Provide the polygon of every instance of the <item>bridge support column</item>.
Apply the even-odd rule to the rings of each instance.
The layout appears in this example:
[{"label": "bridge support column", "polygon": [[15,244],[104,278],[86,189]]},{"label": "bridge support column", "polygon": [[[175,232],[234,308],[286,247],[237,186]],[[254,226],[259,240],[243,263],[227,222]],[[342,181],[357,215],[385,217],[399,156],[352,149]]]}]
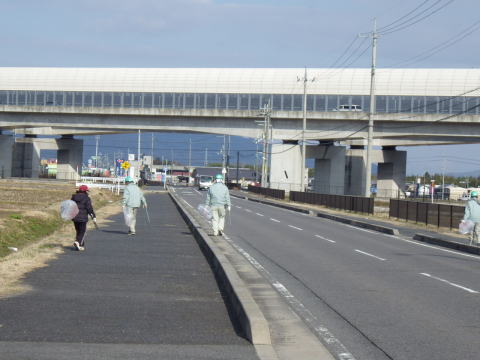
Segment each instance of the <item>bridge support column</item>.
[{"label": "bridge support column", "polygon": [[[372,163],[378,163],[377,182],[377,197],[397,197],[399,193],[404,188],[406,172],[406,151],[398,151],[393,147],[385,147],[380,150],[373,150]],[[346,160],[345,193],[349,195],[364,196],[365,178],[366,151],[361,147],[352,147],[346,153]]]},{"label": "bridge support column", "polygon": [[344,194],[345,178],[345,146],[323,145],[318,146],[307,146],[307,158],[315,158],[314,192],[326,194]]},{"label": "bridge support column", "polygon": [[405,184],[406,168],[406,161],[407,155],[406,151],[398,151],[393,147],[384,147],[379,153],[377,183],[377,197],[385,197],[390,198],[392,197],[403,196],[403,192]]},{"label": "bridge support column", "polygon": [[292,191],[301,191],[301,162],[302,158],[301,153],[301,147],[295,144],[273,144],[271,152],[270,177],[270,187],[276,189],[281,189],[287,192]]},{"label": "bridge support column", "polygon": [[59,139],[56,139],[57,151],[57,179],[72,180],[76,180],[81,173],[83,154],[83,140],[73,139],[73,136],[63,136]]},{"label": "bridge support column", "polygon": [[0,135],[0,178],[8,178],[12,176],[12,155],[14,151],[14,145],[15,141],[13,136],[7,135]]},{"label": "bridge support column", "polygon": [[28,135],[24,138],[16,139],[13,147],[12,160],[12,176],[17,177],[38,178],[40,171],[40,149],[35,136]]},{"label": "bridge support column", "polygon": [[366,151],[363,146],[353,146],[346,151],[345,176],[345,195],[351,195],[362,196],[364,195],[365,183],[366,171],[365,173],[366,155]]}]

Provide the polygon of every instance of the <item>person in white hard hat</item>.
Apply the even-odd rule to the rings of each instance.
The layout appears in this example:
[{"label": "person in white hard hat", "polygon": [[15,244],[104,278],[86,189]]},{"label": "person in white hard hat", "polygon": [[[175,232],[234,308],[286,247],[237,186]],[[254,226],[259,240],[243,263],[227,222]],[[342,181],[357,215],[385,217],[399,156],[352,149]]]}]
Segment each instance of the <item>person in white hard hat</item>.
[{"label": "person in white hard hat", "polygon": [[209,187],[207,194],[206,201],[205,205],[211,207],[212,217],[212,221],[213,235],[215,236],[222,235],[224,231],[225,218],[227,209],[230,213],[231,205],[229,191],[227,187],[223,182],[223,177],[220,173],[215,176],[215,183]]},{"label": "person in white hard hat", "polygon": [[136,231],[136,218],[137,212],[139,207],[143,204],[144,208],[147,208],[147,203],[143,194],[139,187],[135,184],[130,176],[127,176],[125,179],[126,184],[127,184],[124,190],[123,202],[123,206],[126,207],[130,216],[130,221],[128,235],[135,235]]}]

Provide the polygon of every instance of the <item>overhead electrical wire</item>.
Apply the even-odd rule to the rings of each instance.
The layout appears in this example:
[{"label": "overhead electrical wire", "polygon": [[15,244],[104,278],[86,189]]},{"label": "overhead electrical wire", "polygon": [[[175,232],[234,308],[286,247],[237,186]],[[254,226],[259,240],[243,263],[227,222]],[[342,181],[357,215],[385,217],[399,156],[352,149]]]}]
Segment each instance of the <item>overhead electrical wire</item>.
[{"label": "overhead electrical wire", "polygon": [[477,21],[454,36],[447,40],[419,54],[411,58],[397,63],[388,67],[391,68],[400,65],[410,65],[415,63],[420,62],[429,58],[441,51],[447,48],[456,44],[468,36],[480,29],[480,20]]},{"label": "overhead electrical wire", "polygon": [[[377,32],[378,35],[386,35],[400,31],[410,27],[426,19],[435,14],[449,5],[456,0],[449,0],[445,3],[439,7],[429,12],[428,11],[432,9],[444,0],[437,0],[434,4],[423,10],[419,13],[402,22],[398,25],[391,27],[385,26],[387,27],[380,28]],[[422,16],[422,15],[428,12],[426,15]],[[411,21],[415,19],[415,21]]]}]

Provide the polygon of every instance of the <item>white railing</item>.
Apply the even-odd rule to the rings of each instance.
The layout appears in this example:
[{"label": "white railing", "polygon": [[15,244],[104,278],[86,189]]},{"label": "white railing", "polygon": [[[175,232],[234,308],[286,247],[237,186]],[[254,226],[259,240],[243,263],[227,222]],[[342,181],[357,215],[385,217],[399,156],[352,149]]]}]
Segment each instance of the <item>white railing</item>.
[{"label": "white railing", "polygon": [[125,188],[125,177],[100,177],[82,176],[80,180],[75,183],[77,187],[81,185],[86,185],[90,188],[103,188],[107,189],[118,194]]}]

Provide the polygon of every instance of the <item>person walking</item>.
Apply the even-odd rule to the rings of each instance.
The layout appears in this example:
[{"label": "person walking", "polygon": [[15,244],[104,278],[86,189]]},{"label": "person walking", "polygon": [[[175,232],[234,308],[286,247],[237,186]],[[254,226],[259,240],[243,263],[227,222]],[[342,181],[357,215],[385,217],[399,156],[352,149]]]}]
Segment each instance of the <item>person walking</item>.
[{"label": "person walking", "polygon": [[78,189],[76,193],[72,196],[71,200],[76,203],[79,210],[78,214],[71,220],[75,223],[74,224],[76,232],[76,237],[74,242],[74,246],[76,250],[81,251],[85,250],[85,236],[87,228],[88,216],[90,215],[96,224],[96,216],[92,206],[91,201],[87,193],[89,189],[87,185],[81,185]]},{"label": "person walking", "polygon": [[126,184],[127,184],[124,190],[123,202],[123,206],[126,207],[128,213],[130,218],[129,228],[128,235],[135,235],[136,231],[136,218],[138,210],[143,203],[143,208],[147,208],[147,203],[143,194],[139,187],[134,183],[132,177],[128,176],[125,179]]},{"label": "person walking", "polygon": [[230,213],[231,205],[229,191],[227,187],[223,182],[223,177],[220,173],[215,176],[215,183],[209,187],[207,194],[206,201],[205,205],[211,207],[212,217],[212,221],[213,235],[215,236],[222,235],[224,231],[224,227],[226,212],[227,209]]},{"label": "person walking", "polygon": [[467,203],[465,207],[465,211],[463,221],[469,220],[473,222],[474,226],[470,235],[470,245],[473,243],[478,246],[480,245],[480,206],[478,198],[478,192],[474,190],[470,192],[470,199]]}]

